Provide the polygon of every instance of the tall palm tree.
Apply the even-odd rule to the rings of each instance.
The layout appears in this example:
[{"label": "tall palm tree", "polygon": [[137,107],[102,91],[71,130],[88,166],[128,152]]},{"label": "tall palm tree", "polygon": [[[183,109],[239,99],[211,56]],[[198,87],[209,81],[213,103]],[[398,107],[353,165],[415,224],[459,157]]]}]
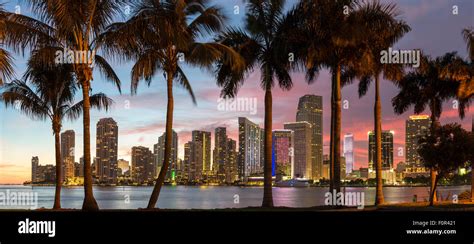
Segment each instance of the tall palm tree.
[{"label": "tall palm tree", "polygon": [[164,181],[168,170],[171,155],[173,114],[174,107],[173,86],[175,82],[185,88],[195,104],[195,97],[188,79],[183,69],[183,65],[187,64],[204,68],[211,68],[213,63],[224,57],[228,62],[233,61],[232,67],[242,66],[239,55],[233,50],[218,42],[198,42],[199,37],[208,37],[222,29],[225,19],[220,8],[213,6],[208,6],[208,0],[145,0],[133,5],[133,16],[127,21],[123,23],[116,23],[108,28],[108,34],[103,35],[101,39],[105,44],[106,51],[121,53],[123,58],[136,61],[131,71],[132,81],[131,86],[132,94],[136,93],[139,82],[143,79],[149,85],[156,74],[161,72],[166,80],[167,94],[167,105],[164,160],[147,207],[149,209],[155,208]]},{"label": "tall palm tree", "polygon": [[396,64],[385,64],[380,62],[380,53],[393,45],[406,33],[411,29],[403,20],[397,20],[399,13],[395,4],[381,4],[378,0],[365,5],[361,8],[359,13],[361,17],[367,19],[365,26],[363,27],[367,29],[367,49],[358,69],[362,76],[359,83],[359,98],[365,95],[371,83],[375,83],[374,125],[374,132],[376,141],[374,163],[376,171],[376,188],[375,205],[379,205],[384,203],[382,174],[382,125],[381,117],[382,111],[380,92],[380,79],[382,75],[389,80],[399,80],[403,74],[403,66]]},{"label": "tall palm tree", "polygon": [[[46,67],[33,63],[29,63],[27,72],[25,74],[23,80],[15,80],[11,83],[5,85],[4,90],[0,96],[0,100],[4,102],[7,107],[10,106],[17,108],[22,112],[33,119],[44,120],[49,119],[52,124],[52,128],[55,141],[56,179],[55,199],[53,209],[61,209],[60,196],[62,181],[62,170],[61,156],[60,145],[60,135],[63,119],[67,117],[72,121],[80,117],[83,107],[83,101],[74,104],[74,96],[77,90],[77,86],[74,74],[70,65],[59,65],[52,67]],[[90,97],[91,106],[100,109],[104,108],[107,110],[113,101],[100,92]],[[31,82],[28,85],[27,81]]]},{"label": "tall palm tree", "polygon": [[[400,89],[399,93],[392,99],[392,104],[396,113],[401,114],[405,112],[412,106],[414,107],[414,114],[420,114],[428,107],[430,114],[431,125],[430,130],[431,133],[440,126],[439,119],[442,113],[442,107],[443,103],[453,98],[455,98],[459,87],[459,83],[451,79],[441,77],[441,73],[446,66],[452,63],[458,58],[455,53],[448,53],[443,56],[437,58],[433,60],[429,57],[423,56],[421,58],[420,67],[408,73],[401,79],[395,82]],[[436,195],[434,191],[436,176],[436,170],[430,169],[431,180],[430,187],[430,200],[436,201]],[[463,118],[466,106],[462,100],[458,108],[460,116]]]},{"label": "tall palm tree", "polygon": [[[465,41],[467,45],[467,48],[470,60],[470,76],[469,74],[470,79],[461,81],[461,85],[458,92],[458,96],[462,99],[467,99],[471,101],[474,97],[474,40],[474,27],[463,29],[462,33]],[[474,202],[474,162],[472,162],[471,169],[471,202]],[[473,131],[474,134],[474,128]]]},{"label": "tall palm tree", "polygon": [[341,123],[341,90],[343,85],[350,82],[350,78],[357,74],[356,70],[360,68],[360,62],[367,53],[367,26],[377,24],[377,17],[383,14],[381,9],[367,7],[368,2],[355,0],[311,0],[300,2],[293,15],[300,19],[297,44],[301,48],[295,52],[305,65],[307,81],[312,82],[323,67],[329,69],[332,77],[331,82],[331,124],[330,147],[330,191],[340,192],[340,168],[341,150],[340,145]]},{"label": "tall palm tree", "polygon": [[[12,16],[19,31],[12,33],[8,36],[10,44],[22,49],[29,47],[36,50],[36,62],[55,64],[58,52],[66,53],[70,50],[75,55],[85,55],[85,60],[72,60],[73,69],[82,90],[83,104],[84,184],[85,195],[82,210],[99,210],[98,205],[93,195],[92,184],[90,142],[90,111],[91,103],[89,94],[93,77],[94,67],[97,67],[105,79],[116,84],[120,92],[120,81],[110,65],[105,58],[97,54],[102,45],[98,38],[118,14],[122,11],[125,1],[103,0],[66,1],[60,0],[29,0],[28,2],[38,19],[16,14]],[[14,45],[19,42],[23,45]]]},{"label": "tall palm tree", "polygon": [[285,52],[284,41],[286,37],[283,27],[285,27],[285,0],[272,0],[268,1],[260,0],[251,0],[246,4],[247,12],[244,24],[245,29],[229,28],[220,35],[219,40],[238,51],[245,60],[245,67],[235,72],[230,72],[231,68],[223,63],[219,64],[218,68],[216,72],[218,85],[222,87],[222,91],[221,95],[225,97],[234,97],[245,80],[246,76],[254,71],[257,66],[261,74],[260,85],[265,92],[264,147],[264,194],[262,203],[262,207],[273,207],[272,186],[272,91],[276,81],[278,86],[284,90],[290,90],[293,84],[289,72],[291,67],[288,61],[288,53]]}]

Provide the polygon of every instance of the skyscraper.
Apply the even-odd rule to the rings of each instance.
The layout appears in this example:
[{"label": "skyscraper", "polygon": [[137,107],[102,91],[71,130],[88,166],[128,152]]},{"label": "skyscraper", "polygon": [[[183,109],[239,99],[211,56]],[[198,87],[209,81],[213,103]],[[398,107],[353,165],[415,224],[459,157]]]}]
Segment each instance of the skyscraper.
[{"label": "skyscraper", "polygon": [[238,176],[237,167],[237,158],[236,145],[236,141],[230,138],[227,138],[226,158],[225,167],[225,182],[229,184],[233,183],[237,180]]},{"label": "skyscraper", "polygon": [[284,129],[288,130],[292,130],[294,134],[294,151],[293,149],[294,157],[294,164],[293,177],[297,177],[310,179],[314,179],[312,173],[313,173],[312,166],[312,128],[310,123],[305,121],[300,122],[284,123]]},{"label": "skyscraper", "polygon": [[37,156],[33,156],[31,160],[32,165],[31,178],[31,182],[34,183],[39,181],[38,179],[38,175],[39,157]]},{"label": "skyscraper", "polygon": [[352,133],[349,133],[344,136],[344,140],[343,151],[345,159],[346,165],[346,171],[344,172],[345,176],[346,174],[350,174],[353,170],[354,166],[354,151],[353,153],[354,147],[353,148],[354,141],[354,137]]},{"label": "skyscraper", "polygon": [[76,175],[74,174],[75,168],[74,164],[75,162],[75,154],[74,156],[75,148],[75,132],[72,130],[68,130],[60,134],[61,142],[61,147],[62,177],[61,176],[62,181],[73,178]]},{"label": "skyscraper", "polygon": [[[155,158],[154,163],[155,165],[154,176],[157,177],[163,165],[165,152],[165,140],[166,134],[165,136],[165,131],[158,139],[158,143],[154,145],[154,156]],[[172,131],[172,136],[171,155],[167,174],[166,179],[170,180],[173,173],[174,174],[175,174],[177,166],[178,156],[178,137],[177,133],[173,130]]]},{"label": "skyscraper", "polygon": [[217,127],[215,130],[215,135],[214,139],[215,139],[213,154],[213,173],[214,171],[216,175],[217,173],[217,178],[219,182],[224,182],[226,177],[225,176],[225,171],[226,162],[228,158],[227,154],[228,144],[228,138],[226,132],[226,128],[224,127]]},{"label": "skyscraper", "polygon": [[202,142],[198,141],[191,141],[186,144],[185,145],[185,158],[186,162],[184,163],[188,165],[188,180],[189,182],[198,183],[202,182],[204,180],[203,167],[203,149]]},{"label": "skyscraper", "polygon": [[406,120],[406,129],[405,138],[406,156],[405,160],[408,167],[422,167],[421,159],[417,151],[418,144],[418,140],[422,137],[428,134],[430,129],[431,123],[430,117],[427,115],[417,115],[413,116],[410,116],[408,120]]},{"label": "skyscraper", "polygon": [[294,159],[294,132],[291,130],[273,130],[272,135],[272,150],[273,160],[272,164],[276,175],[287,176],[292,177],[293,173]]},{"label": "skyscraper", "polygon": [[194,173],[194,177],[196,181],[208,180],[206,179],[211,173],[211,134],[210,132],[194,130],[192,131],[191,164],[192,170]]},{"label": "skyscraper", "polygon": [[322,177],[321,170],[322,172],[323,156],[323,139],[322,135],[323,127],[323,107],[322,96],[312,95],[305,95],[300,97],[296,116],[296,122],[306,121],[310,123],[312,128],[311,149],[312,170],[312,174],[314,179],[318,179]]},{"label": "skyscraper", "polygon": [[[393,138],[394,132],[392,131],[382,131],[382,170],[388,170],[393,169]],[[373,131],[368,132],[369,142],[368,150],[369,156],[369,169],[373,171],[375,171],[374,159],[375,157],[375,135]]]},{"label": "skyscraper", "polygon": [[116,183],[117,179],[117,166],[118,144],[118,127],[116,122],[111,118],[103,118],[98,121],[97,126],[96,140],[97,176],[100,182],[105,183]]},{"label": "skyscraper", "polygon": [[152,153],[149,148],[141,146],[132,147],[131,156],[131,161],[132,165],[131,172],[132,180],[135,182],[140,184],[153,182],[154,178],[153,172],[154,174],[154,162]]},{"label": "skyscraper", "polygon": [[192,150],[193,144],[192,146],[192,141],[191,141],[184,144],[184,150],[183,169],[183,181],[186,182],[190,182],[192,181],[191,172],[191,156]]},{"label": "skyscraper", "polygon": [[253,176],[263,174],[263,158],[264,153],[263,150],[263,146],[264,130],[262,129],[256,124],[244,117],[238,117],[239,125],[239,142],[238,163],[239,179],[242,181],[247,181],[248,176]]}]

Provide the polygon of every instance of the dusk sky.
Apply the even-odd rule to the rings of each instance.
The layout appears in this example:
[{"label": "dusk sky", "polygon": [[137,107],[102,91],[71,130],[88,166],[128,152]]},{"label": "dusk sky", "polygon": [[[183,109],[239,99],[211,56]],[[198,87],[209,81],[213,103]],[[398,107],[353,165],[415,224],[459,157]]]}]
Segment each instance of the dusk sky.
[{"label": "dusk sky", "polygon": [[[156,75],[149,88],[142,82],[135,97],[130,95],[130,77],[131,63],[111,62],[122,82],[121,96],[113,84],[105,82],[99,73],[95,71],[92,83],[93,93],[104,92],[116,102],[109,112],[92,110],[91,115],[91,155],[95,156],[95,145],[96,123],[101,117],[112,117],[119,125],[119,158],[130,160],[131,147],[140,145],[152,148],[164,131],[166,108],[166,88],[162,73]],[[174,89],[175,99],[174,122],[173,126],[179,137],[179,157],[183,158],[184,151],[183,144],[190,140],[192,130],[210,130],[214,141],[214,129],[219,126],[226,126],[229,136],[238,141],[238,117],[246,117],[263,127],[264,109],[263,92],[259,84],[260,76],[259,72],[255,72],[248,77],[238,94],[239,98],[257,98],[257,113],[225,111],[218,111],[218,102],[220,89],[209,71],[186,67],[185,70],[196,94],[197,106],[193,104],[186,91],[177,85]],[[402,13],[401,17],[409,24],[412,30],[395,45],[395,49],[421,49],[424,53],[434,57],[442,55],[447,52],[456,51],[463,57],[467,57],[466,47],[461,34],[462,29],[474,25],[474,0],[402,0],[396,1]],[[17,111],[1,104],[0,111],[0,183],[21,183],[31,178],[31,156],[39,156],[40,164],[54,164],[54,139],[49,121],[34,121]],[[314,94],[323,96],[324,154],[328,152],[330,120],[330,76],[325,69],[313,85],[307,85],[301,72],[292,74],[294,86],[291,91],[283,91],[277,87],[273,91],[273,129],[283,129],[283,123],[295,121],[298,98],[306,94]],[[357,92],[357,82],[342,89],[342,101],[348,101],[349,108],[342,110],[342,136],[346,133],[353,133],[355,138],[355,169],[367,166],[367,157],[368,151],[367,132],[373,128],[374,85],[370,89],[366,96],[359,99]],[[398,155],[399,147],[404,149],[405,133],[405,120],[412,114],[413,109],[400,116],[394,115],[391,100],[399,90],[389,81],[383,81],[381,86],[382,106],[382,129],[394,131],[394,158],[395,164],[406,159]],[[229,25],[240,25],[245,13],[245,5],[240,1],[236,0],[216,1],[229,16]],[[468,111],[464,120],[459,119],[457,109],[453,108],[454,100],[445,104],[441,120],[442,124],[454,122],[462,123],[463,127],[470,130],[474,109]],[[73,129],[76,134],[76,162],[82,155],[82,118],[74,122],[64,121],[63,130]],[[16,76],[20,77],[24,73],[26,57],[15,55]],[[14,12],[17,1],[10,1],[5,6],[8,11]],[[235,4],[240,6],[240,15],[233,14]],[[20,5],[23,14],[29,15],[27,6]],[[458,15],[453,15],[453,4],[458,6]],[[288,6],[292,5],[295,1],[289,1]],[[81,98],[77,93],[77,102]]]}]

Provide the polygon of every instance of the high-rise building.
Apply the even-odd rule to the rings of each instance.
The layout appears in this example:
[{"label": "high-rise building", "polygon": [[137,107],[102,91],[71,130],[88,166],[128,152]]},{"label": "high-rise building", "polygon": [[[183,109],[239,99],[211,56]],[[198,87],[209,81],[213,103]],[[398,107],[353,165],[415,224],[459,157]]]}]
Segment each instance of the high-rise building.
[{"label": "high-rise building", "polygon": [[422,137],[428,134],[430,129],[431,123],[430,117],[427,115],[416,115],[414,116],[410,116],[408,120],[406,120],[406,126],[405,141],[406,153],[405,162],[408,167],[422,167],[421,159],[417,151],[418,144],[418,140]]},{"label": "high-rise building", "polygon": [[354,167],[354,137],[352,133],[349,133],[345,135],[344,136],[343,153],[345,158],[346,166],[346,171],[342,173],[344,173],[344,175],[350,174],[353,171]]},{"label": "high-rise building", "polygon": [[203,148],[202,142],[198,141],[192,142],[194,141],[190,141],[185,144],[185,169],[187,165],[188,178],[187,176],[188,182],[196,183],[200,183],[204,180],[203,167],[203,152],[202,148]]},{"label": "high-rise building", "polygon": [[346,177],[346,158],[344,157],[340,157],[340,164],[341,162],[340,172],[341,180],[344,180]]},{"label": "high-rise building", "polygon": [[39,157],[37,156],[33,156],[31,160],[32,165],[31,178],[31,182],[33,183],[38,182],[38,175]]},{"label": "high-rise building", "polygon": [[97,124],[96,143],[97,172],[97,176],[100,182],[105,183],[116,183],[117,179],[117,167],[118,145],[118,127],[116,122],[111,118],[104,118],[99,120]]},{"label": "high-rise building", "polygon": [[[157,177],[163,165],[165,153],[165,142],[166,132],[164,132],[158,139],[158,143],[154,145],[155,168],[154,174],[156,178]],[[173,130],[172,131],[171,156],[169,162],[168,170],[166,179],[171,180],[172,175],[175,175],[177,167],[178,155],[178,137],[177,133]]]},{"label": "high-rise building", "polygon": [[77,162],[73,165],[75,165],[75,169],[74,176],[77,177],[84,177],[84,165],[83,160],[79,160],[81,161],[78,164]]},{"label": "high-rise building", "polygon": [[225,168],[225,182],[229,184],[233,183],[237,180],[238,176],[237,167],[237,157],[236,146],[237,144],[235,140],[228,138],[227,139],[226,157]]},{"label": "high-rise building", "polygon": [[[382,170],[388,170],[393,169],[393,140],[394,132],[392,131],[382,131],[381,135],[382,143]],[[375,160],[375,145],[376,147],[375,135],[373,131],[368,132],[369,142],[368,148],[369,158],[369,170],[374,171],[375,171],[374,158]]]},{"label": "high-rise building", "polygon": [[312,173],[313,173],[312,166],[312,132],[311,123],[304,121],[300,122],[293,122],[284,124],[284,129],[288,130],[292,130],[294,133],[294,151],[293,149],[294,157],[294,164],[293,177],[305,178],[310,179],[314,179]]},{"label": "high-rise building", "polygon": [[217,176],[217,180],[220,182],[224,182],[226,177],[225,175],[226,169],[225,167],[227,163],[228,155],[227,157],[228,138],[226,132],[226,128],[224,127],[217,127],[215,130],[215,134],[214,138],[215,140],[213,154],[213,170]]},{"label": "high-rise building", "polygon": [[287,176],[292,177],[293,173],[294,159],[294,132],[291,130],[273,130],[272,135],[272,154],[273,158],[272,167],[275,173],[274,175]]},{"label": "high-rise building", "polygon": [[75,164],[74,166],[75,160],[75,132],[72,130],[68,130],[60,134],[61,142],[60,141],[61,146],[61,156],[62,168],[61,166],[62,172],[62,178],[61,176],[62,181],[66,181],[66,179],[70,179],[74,177],[75,175]]},{"label": "high-rise building", "polygon": [[153,155],[149,148],[141,146],[132,147],[131,156],[131,161],[132,165],[131,172],[132,180],[138,184],[149,183],[153,182],[154,178],[153,172],[154,174],[154,164]]},{"label": "high-rise building", "polygon": [[199,177],[200,181],[205,179],[212,174],[211,167],[211,132],[195,130],[192,133],[192,141],[194,145],[193,152],[194,159],[196,171],[196,173]]},{"label": "high-rise building", "polygon": [[53,165],[39,165],[39,157],[37,156],[33,156],[31,160],[32,165],[31,178],[31,182],[32,184],[39,183],[55,183],[56,175],[56,167]]},{"label": "high-rise building", "polygon": [[238,160],[238,164],[239,180],[245,182],[249,176],[263,175],[264,146],[263,144],[264,138],[264,130],[262,129],[256,124],[244,117],[238,117],[239,125],[239,143]]},{"label": "high-rise building", "polygon": [[323,179],[328,180],[330,177],[330,164],[329,155],[325,154],[323,157],[323,166],[322,177]]},{"label": "high-rise building", "polygon": [[193,145],[192,141],[191,141],[184,144],[184,150],[183,169],[183,173],[182,177],[184,182],[190,182],[192,181],[191,174],[191,156]]},{"label": "high-rise building", "polygon": [[322,96],[312,95],[305,95],[300,97],[296,116],[296,121],[299,122],[306,121],[310,123],[312,128],[311,149],[312,170],[312,174],[314,179],[318,179],[322,177],[321,172],[322,170],[323,158],[323,103]]}]

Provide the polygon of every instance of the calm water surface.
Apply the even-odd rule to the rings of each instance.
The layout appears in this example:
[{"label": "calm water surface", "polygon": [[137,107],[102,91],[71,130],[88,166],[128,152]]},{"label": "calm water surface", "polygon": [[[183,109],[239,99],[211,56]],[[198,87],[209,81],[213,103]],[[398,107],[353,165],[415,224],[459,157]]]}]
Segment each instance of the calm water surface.
[{"label": "calm water surface", "polygon": [[[206,186],[163,186],[158,203],[158,208],[185,209],[242,208],[252,206],[260,206],[263,194],[263,187]],[[106,187],[94,186],[94,195],[101,209],[134,209],[146,207],[153,187],[136,187],[130,186]],[[298,188],[283,188],[273,187],[274,202],[275,206],[298,207],[307,207],[324,205],[325,195],[329,188],[316,187]],[[414,194],[418,195],[418,201],[423,201],[428,198],[429,187],[385,187],[384,191],[385,201],[390,203],[411,202]],[[0,185],[0,192],[6,193],[7,189],[11,192],[36,192],[38,196],[38,208],[52,208],[54,197],[54,186],[44,186]],[[62,187],[62,208],[81,208],[83,199],[83,187]],[[370,205],[374,203],[375,188],[353,187],[346,187],[345,192],[365,192],[365,205]],[[443,197],[453,194],[459,194],[470,189],[470,186],[450,186],[438,188]],[[0,208],[26,208],[23,206],[0,206]]]}]

